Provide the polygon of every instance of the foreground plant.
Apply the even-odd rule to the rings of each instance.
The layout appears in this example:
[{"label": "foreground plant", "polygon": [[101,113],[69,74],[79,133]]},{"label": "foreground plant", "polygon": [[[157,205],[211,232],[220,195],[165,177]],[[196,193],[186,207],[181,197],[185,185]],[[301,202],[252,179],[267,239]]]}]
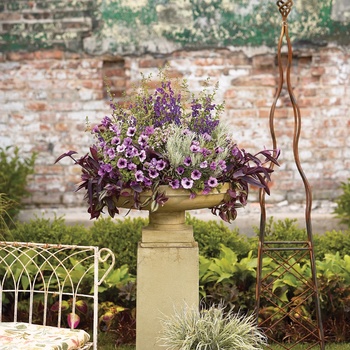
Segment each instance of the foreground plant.
[{"label": "foreground plant", "polygon": [[180,311],[176,311],[172,316],[167,316],[161,320],[163,330],[159,340],[160,345],[165,347],[169,350],[248,350],[262,349],[262,346],[266,344],[266,339],[262,332],[256,327],[256,318],[253,314],[248,316],[235,313],[232,308],[229,312],[225,311],[223,306],[212,306],[208,309],[199,310],[195,307],[186,307]]},{"label": "foreground plant", "polygon": [[[230,184],[224,200],[212,209],[213,213],[219,215],[225,221],[235,220],[237,214],[236,208],[246,205],[248,194],[248,184],[252,184],[269,192],[267,183],[270,179],[269,175],[273,170],[269,166],[271,162],[277,164],[278,151],[263,150],[254,155],[238,147],[227,127],[218,121],[224,104],[215,104],[214,100],[217,86],[211,94],[206,87],[197,97],[189,92],[186,81],[176,83],[169,80],[162,70],[159,75],[160,85],[153,91],[149,90],[150,77],[142,79],[140,86],[123,104],[111,101],[112,115],[104,117],[99,125],[95,125],[90,129],[95,138],[95,142],[90,148],[90,153],[78,159],[73,158],[75,151],[70,151],[61,155],[56,162],[65,157],[69,157],[82,168],[81,182],[77,190],[85,190],[91,218],[98,218],[105,207],[112,218],[119,211],[118,206],[141,209],[151,204],[151,210],[155,210],[166,203],[167,197],[159,186],[167,185],[174,189],[187,189],[191,198],[199,194],[207,194],[213,191],[219,191],[225,182]],[[149,200],[141,201],[141,192],[150,191]]]}]

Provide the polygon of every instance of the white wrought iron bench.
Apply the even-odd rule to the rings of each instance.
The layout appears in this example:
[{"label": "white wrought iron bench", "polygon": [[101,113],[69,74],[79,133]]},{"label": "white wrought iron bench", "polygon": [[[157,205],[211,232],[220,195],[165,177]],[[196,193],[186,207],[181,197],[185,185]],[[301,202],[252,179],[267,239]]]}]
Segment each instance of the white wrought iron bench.
[{"label": "white wrought iron bench", "polygon": [[[97,350],[98,316],[98,288],[113,267],[115,260],[113,252],[106,248],[100,248],[92,246],[80,246],[14,242],[0,242],[0,350],[33,349],[67,350],[80,349],[90,349]],[[79,317],[81,321],[76,329],[74,322]],[[87,328],[91,330],[92,339],[87,331]],[[81,326],[86,329],[77,329]]]}]

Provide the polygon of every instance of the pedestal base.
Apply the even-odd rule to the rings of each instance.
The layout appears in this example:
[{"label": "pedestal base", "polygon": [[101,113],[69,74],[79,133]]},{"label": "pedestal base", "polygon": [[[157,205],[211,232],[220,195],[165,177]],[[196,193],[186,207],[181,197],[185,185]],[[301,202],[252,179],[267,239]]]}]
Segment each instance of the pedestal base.
[{"label": "pedestal base", "polygon": [[137,283],[137,289],[136,350],[146,350],[165,349],[156,343],[161,331],[160,319],[165,315],[172,315],[175,308],[181,308],[187,305],[199,305],[199,272],[198,245],[194,241],[192,228],[184,224],[185,212],[175,213],[150,214],[150,225],[143,230],[142,241],[139,245],[138,250]]}]

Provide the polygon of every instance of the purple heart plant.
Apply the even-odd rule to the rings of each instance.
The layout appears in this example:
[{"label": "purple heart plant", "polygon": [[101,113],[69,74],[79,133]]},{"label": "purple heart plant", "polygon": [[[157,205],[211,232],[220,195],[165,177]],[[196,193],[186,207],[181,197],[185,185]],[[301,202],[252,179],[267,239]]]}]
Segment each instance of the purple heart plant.
[{"label": "purple heart plant", "polygon": [[[81,181],[77,189],[86,191],[85,197],[88,202],[91,218],[98,218],[106,207],[111,218],[119,213],[117,205],[123,199],[124,208],[130,202],[130,208],[141,209],[151,202],[151,210],[156,210],[159,206],[166,205],[167,197],[160,189],[159,185],[167,185],[174,189],[187,189],[191,197],[220,190],[224,183],[229,183],[229,189],[223,201],[212,209],[212,213],[219,216],[226,221],[233,221],[237,215],[236,208],[244,206],[248,199],[248,183],[262,188],[269,194],[268,182],[272,171],[272,163],[278,165],[277,160],[280,151],[263,150],[254,155],[239,148],[230,135],[228,127],[219,121],[219,117],[225,108],[223,104],[215,104],[214,100],[218,86],[209,92],[207,85],[197,96],[190,92],[186,81],[171,81],[164,70],[159,72],[159,86],[153,90],[149,89],[150,77],[143,77],[139,86],[134,88],[133,94],[120,103],[111,98],[111,116],[105,116],[98,125],[89,128],[96,140],[90,148],[90,152],[77,160],[72,156],[78,152],[70,151],[61,155],[56,161],[68,156],[82,168]],[[143,202],[139,196],[145,191],[152,191],[149,201]]]}]

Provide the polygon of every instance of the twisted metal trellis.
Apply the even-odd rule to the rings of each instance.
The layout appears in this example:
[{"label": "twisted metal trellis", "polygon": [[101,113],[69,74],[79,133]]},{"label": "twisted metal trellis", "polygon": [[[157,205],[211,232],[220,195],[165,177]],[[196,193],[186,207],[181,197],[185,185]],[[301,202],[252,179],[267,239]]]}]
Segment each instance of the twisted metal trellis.
[{"label": "twisted metal trellis", "polygon": [[[303,241],[265,241],[266,221],[265,191],[260,191],[259,196],[261,211],[256,295],[258,318],[258,324],[264,331],[268,339],[269,346],[272,343],[278,344],[285,349],[291,349],[297,344],[302,343],[306,344],[306,350],[319,346],[324,350],[324,338],[317,281],[311,222],[311,214],[312,198],[311,189],[300,163],[298,147],[301,129],[301,114],[292,89],[290,77],[292,61],[292,48],[288,32],[287,18],[293,6],[293,0],[280,0],[276,3],[282,16],[282,27],[278,45],[278,58],[279,82],[275,98],[270,111],[269,124],[274,149],[278,148],[274,125],[275,109],[283,87],[285,72],[288,93],[293,107],[294,117],[293,150],[294,160],[304,185],[306,202],[305,209],[305,216],[307,239]],[[292,298],[286,294],[286,289],[284,284],[304,285],[300,293]],[[282,62],[282,46],[284,37],[286,40],[288,51],[286,70]],[[306,305],[314,302],[314,314],[307,313]],[[305,270],[305,262],[308,258],[310,262],[311,272],[308,276]],[[267,272],[264,268],[264,257],[268,259],[270,268]],[[298,334],[297,340],[294,335]]]}]

